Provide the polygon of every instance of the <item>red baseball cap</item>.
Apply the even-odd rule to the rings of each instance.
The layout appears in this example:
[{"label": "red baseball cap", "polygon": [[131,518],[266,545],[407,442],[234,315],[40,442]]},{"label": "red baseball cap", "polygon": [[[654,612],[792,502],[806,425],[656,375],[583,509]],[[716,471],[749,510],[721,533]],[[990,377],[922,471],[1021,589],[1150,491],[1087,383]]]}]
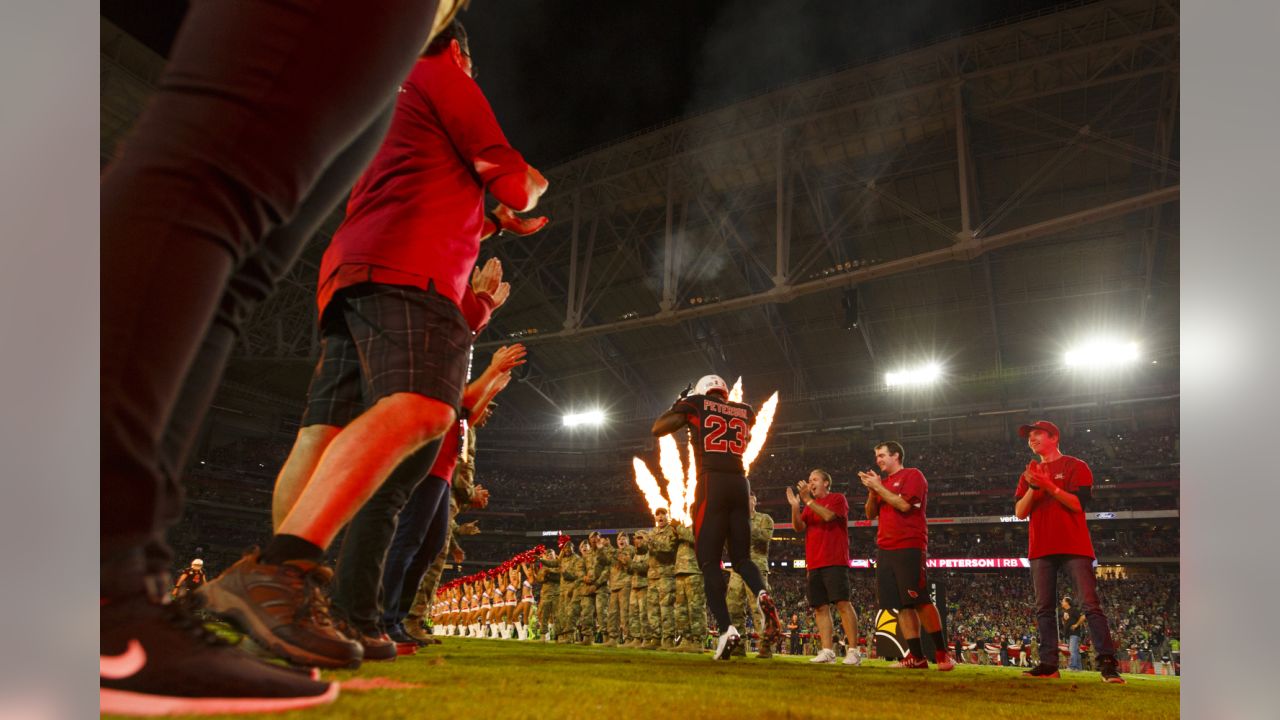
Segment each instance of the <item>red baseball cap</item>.
[{"label": "red baseball cap", "polygon": [[1039,420],[1029,425],[1024,425],[1020,426],[1018,431],[1021,438],[1027,438],[1032,430],[1041,430],[1050,433],[1056,437],[1060,437],[1060,433],[1059,429],[1054,423],[1043,420]]}]

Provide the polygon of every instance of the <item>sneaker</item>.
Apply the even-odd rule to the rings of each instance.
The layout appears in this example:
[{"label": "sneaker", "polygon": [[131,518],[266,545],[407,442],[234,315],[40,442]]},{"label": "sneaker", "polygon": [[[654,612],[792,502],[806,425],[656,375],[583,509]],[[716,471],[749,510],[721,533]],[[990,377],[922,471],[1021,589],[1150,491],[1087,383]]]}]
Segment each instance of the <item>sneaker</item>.
[{"label": "sneaker", "polygon": [[824,648],[813,658],[811,658],[809,662],[823,664],[835,663],[837,658],[835,652],[831,649]]},{"label": "sneaker", "polygon": [[897,662],[892,663],[889,667],[895,669],[928,669],[928,661],[922,658],[917,658],[909,654]]},{"label": "sneaker", "polygon": [[945,651],[938,651],[935,655],[936,670],[945,672],[953,670],[956,665],[955,661],[951,654]]},{"label": "sneaker", "polygon": [[760,637],[761,643],[775,644],[782,635],[782,625],[775,605],[767,591],[761,590],[757,597],[759,607],[765,619],[765,628]]},{"label": "sneaker", "polygon": [[1021,674],[1025,677],[1040,678],[1060,678],[1059,667],[1048,665],[1043,663],[1039,663],[1029,671],[1025,671]]},{"label": "sneaker", "polygon": [[756,656],[757,659],[771,659],[773,655],[772,645],[762,642],[759,645],[758,652]]},{"label": "sneaker", "polygon": [[738,631],[733,625],[729,625],[718,637],[716,649],[712,659],[719,660],[729,660],[735,648],[741,641],[741,637]]},{"label": "sneaker", "polygon": [[198,592],[205,608],[231,621],[262,645],[295,664],[325,667],[358,667],[363,656],[361,644],[340,632],[334,625],[325,589],[332,578],[332,569],[311,562],[291,561],[278,565],[260,564],[258,549],[253,549],[216,579],[203,585]]},{"label": "sneaker", "polygon": [[1118,664],[1114,657],[1109,656],[1099,658],[1099,662],[1101,678],[1104,682],[1116,684],[1126,684],[1126,680],[1122,677],[1118,671]]},{"label": "sneaker", "polygon": [[313,681],[308,670],[293,670],[266,663],[235,647],[209,630],[183,606],[157,604],[141,594],[100,604],[100,712],[104,714],[135,715],[187,714],[194,715],[275,712],[306,708],[330,703],[338,697],[338,684]]},{"label": "sneaker", "polygon": [[731,654],[733,657],[746,657],[748,653],[747,642],[743,641],[736,644]]},{"label": "sneaker", "polygon": [[841,664],[847,665],[858,666],[862,665],[863,658],[856,648],[850,647],[846,652],[845,657]]}]

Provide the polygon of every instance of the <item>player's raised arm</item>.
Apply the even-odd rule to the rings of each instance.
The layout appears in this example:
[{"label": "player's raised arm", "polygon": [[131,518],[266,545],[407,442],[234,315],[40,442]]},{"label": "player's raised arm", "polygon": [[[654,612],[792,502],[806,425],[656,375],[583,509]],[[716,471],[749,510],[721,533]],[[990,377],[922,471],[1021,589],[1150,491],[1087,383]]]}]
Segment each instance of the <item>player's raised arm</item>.
[{"label": "player's raised arm", "polygon": [[660,437],[673,433],[688,424],[687,411],[681,406],[694,385],[689,384],[681,393],[671,408],[656,420],[651,428],[651,432],[654,437]]}]

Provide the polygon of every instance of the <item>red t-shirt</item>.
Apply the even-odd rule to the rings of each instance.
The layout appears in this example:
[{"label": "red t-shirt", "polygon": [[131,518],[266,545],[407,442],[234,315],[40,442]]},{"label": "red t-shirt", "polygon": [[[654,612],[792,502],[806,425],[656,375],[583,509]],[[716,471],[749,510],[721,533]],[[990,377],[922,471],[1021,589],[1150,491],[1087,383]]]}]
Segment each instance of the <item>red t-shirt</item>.
[{"label": "red t-shirt", "polygon": [[[478,255],[486,187],[501,176],[526,172],[528,166],[520,154],[510,147],[488,102],[474,81],[452,62],[447,53],[420,58],[399,89],[393,119],[381,147],[352,190],[343,220],[322,259],[319,277],[318,304],[321,315],[335,291],[364,281],[426,288],[433,281],[436,291],[463,308],[470,291],[469,277]],[[475,159],[483,157],[484,172],[475,171]]]},{"label": "red t-shirt", "polygon": [[927,549],[927,525],[926,521],[927,481],[918,468],[902,468],[883,481],[885,487],[904,498],[912,507],[906,512],[900,511],[882,499],[879,510],[879,524],[877,536],[877,546],[882,549],[891,550],[910,548]]},{"label": "red t-shirt", "polygon": [[[1095,557],[1084,513],[1071,511],[1046,493],[1041,493],[1032,506],[1029,522],[1029,558],[1037,558],[1049,555],[1064,554]],[[1065,492],[1075,493],[1079,488],[1092,486],[1093,482],[1091,471],[1086,463],[1074,457],[1064,455],[1057,460],[1043,464],[1055,484]],[[1014,498],[1021,499],[1030,489],[1025,480],[1020,477]]]},{"label": "red t-shirt", "polygon": [[804,507],[801,517],[806,526],[806,569],[811,570],[823,567],[842,565],[847,568],[850,561],[850,555],[847,523],[849,507],[845,495],[838,493],[829,493],[821,498],[814,498],[814,502],[835,514],[833,520],[824,522],[810,507]]}]

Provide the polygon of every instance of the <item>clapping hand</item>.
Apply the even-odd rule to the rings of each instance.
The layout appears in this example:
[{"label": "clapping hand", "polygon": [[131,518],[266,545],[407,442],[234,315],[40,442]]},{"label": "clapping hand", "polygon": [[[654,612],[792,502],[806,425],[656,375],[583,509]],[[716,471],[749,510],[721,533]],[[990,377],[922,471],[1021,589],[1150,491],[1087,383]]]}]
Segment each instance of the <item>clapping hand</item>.
[{"label": "clapping hand", "polygon": [[882,486],[882,481],[880,477],[877,473],[870,471],[859,471],[858,475],[863,485],[870,490],[874,492],[879,486]]},{"label": "clapping hand", "polygon": [[806,481],[799,481],[796,485],[801,503],[806,504],[807,505],[813,498]]},{"label": "clapping hand", "polygon": [[792,487],[788,486],[786,489],[786,494],[789,504],[794,508],[798,508],[800,504],[799,498]]},{"label": "clapping hand", "polygon": [[493,256],[482,267],[473,269],[471,281],[473,292],[478,296],[486,296],[490,299],[492,309],[495,310],[503,305],[509,296],[511,288],[510,284],[502,281],[503,273],[501,261]]},{"label": "clapping hand", "polygon": [[493,215],[498,219],[501,230],[509,232],[516,236],[525,237],[536,233],[548,224],[549,220],[546,216],[524,218],[517,215],[514,211],[502,204],[498,204],[492,211]]}]

